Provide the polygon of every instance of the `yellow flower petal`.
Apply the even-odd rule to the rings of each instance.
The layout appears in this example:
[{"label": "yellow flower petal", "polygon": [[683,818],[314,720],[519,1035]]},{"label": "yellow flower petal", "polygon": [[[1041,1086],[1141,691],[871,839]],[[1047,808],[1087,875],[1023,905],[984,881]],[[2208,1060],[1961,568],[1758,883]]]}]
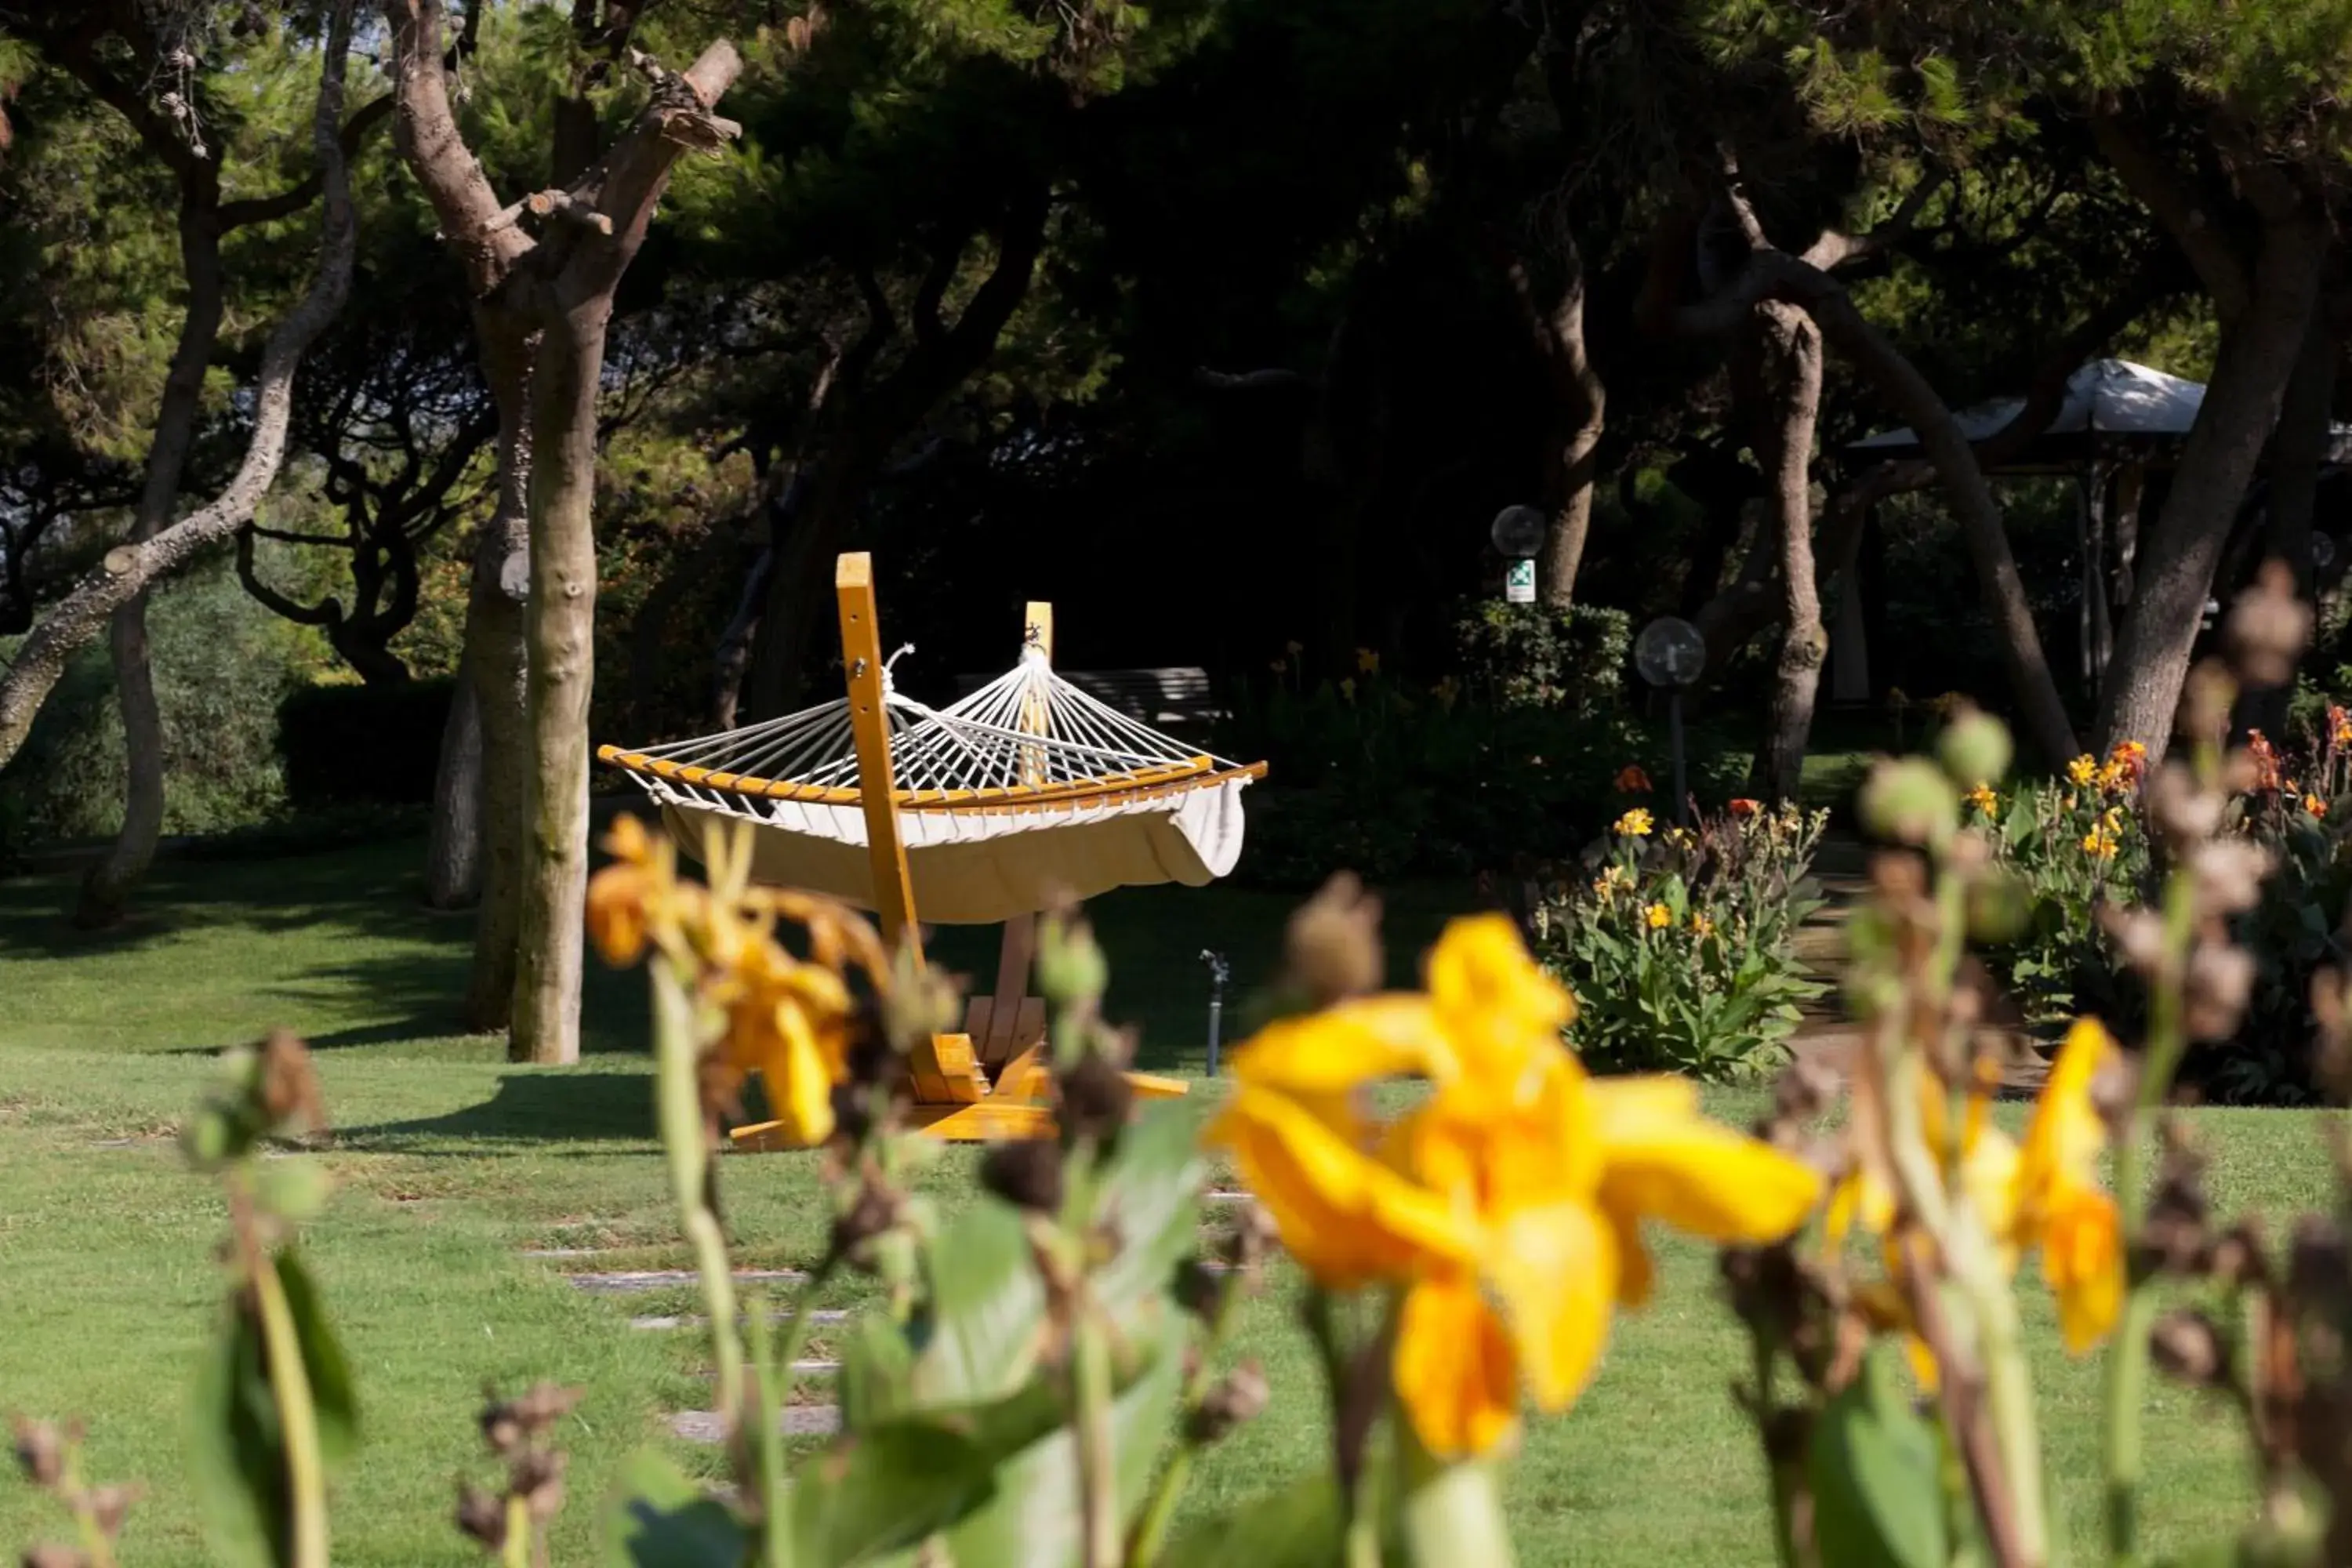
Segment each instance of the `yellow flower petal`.
[{"label": "yellow flower petal", "polygon": [[1426,979],[1430,998],[1447,1037],[1465,1056],[1461,1070],[1473,1077],[1505,1076],[1526,1054],[1541,1049],[1561,1051],[1559,1035],[1576,1016],[1575,1004],[1567,990],[1533,961],[1509,917],[1497,913],[1454,920],[1428,956]]},{"label": "yellow flower petal", "polygon": [[2124,1270],[2116,1210],[2112,1198],[2097,1189],[2078,1187],[2067,1189],[2052,1207],[2042,1239],[2042,1272],[2057,1300],[2063,1338],[2070,1353],[2083,1354],[2107,1337],[2119,1315],[2124,1291]]},{"label": "yellow flower petal", "polygon": [[1491,1451],[1510,1438],[1516,1425],[1517,1394],[1510,1342],[1467,1273],[1451,1273],[1416,1284],[1403,1299],[1391,1368],[1396,1394],[1423,1447],[1439,1458],[1457,1459]]},{"label": "yellow flower petal", "polygon": [[1331,1093],[1389,1077],[1434,1076],[1449,1068],[1450,1056],[1440,1039],[1437,1016],[1425,997],[1400,994],[1365,998],[1318,1013],[1281,1020],[1258,1032],[1236,1049],[1230,1068],[1236,1080],[1305,1097]]},{"label": "yellow flower petal", "polygon": [[1349,1288],[1379,1279],[1411,1278],[1431,1258],[1467,1263],[1475,1256],[1477,1236],[1445,1199],[1387,1167],[1365,1152],[1366,1132],[1341,1096],[1318,1104],[1245,1085],[1238,1089],[1204,1132],[1204,1142],[1231,1150],[1247,1187],[1265,1205],[1285,1245],[1315,1279],[1328,1287]]},{"label": "yellow flower petal", "polygon": [[1486,1272],[1501,1300],[1520,1366],[1538,1407],[1555,1414],[1573,1402],[1590,1380],[1607,1341],[1614,1301],[1619,1293],[1617,1247],[1612,1229],[1583,1204],[1569,1203],[1515,1210],[1498,1226]]},{"label": "yellow flower petal", "polygon": [[832,1097],[835,1080],[814,1033],[796,1014],[782,1029],[785,1069],[782,1084],[770,1076],[767,1087],[772,1101],[781,1100],[777,1112],[790,1126],[796,1140],[804,1144],[816,1144],[830,1137],[835,1123]]},{"label": "yellow flower petal", "polygon": [[1809,1166],[1764,1142],[1696,1116],[1695,1089],[1670,1089],[1654,1079],[1601,1080],[1588,1086],[1602,1145],[1601,1204],[1624,1216],[1655,1218],[1710,1240],[1759,1242],[1780,1239],[1797,1229],[1822,1196],[1822,1179]]},{"label": "yellow flower petal", "polygon": [[2027,1211],[2037,1207],[2039,1198],[2061,1180],[2084,1185],[2094,1179],[2097,1158],[2105,1142],[2105,1129],[2092,1101],[2092,1085],[2116,1048],[2113,1039],[2095,1019],[2079,1019],[2070,1029],[2042,1089],[2026,1132],[2019,1177]]}]

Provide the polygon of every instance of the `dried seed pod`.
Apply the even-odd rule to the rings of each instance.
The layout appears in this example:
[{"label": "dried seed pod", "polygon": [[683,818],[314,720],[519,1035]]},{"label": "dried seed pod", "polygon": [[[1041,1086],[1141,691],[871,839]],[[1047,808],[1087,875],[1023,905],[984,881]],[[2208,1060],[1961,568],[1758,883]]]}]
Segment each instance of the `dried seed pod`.
[{"label": "dried seed pod", "polygon": [[309,1049],[301,1038],[291,1031],[282,1028],[272,1031],[261,1044],[259,1089],[261,1106],[272,1129],[290,1123],[303,1131],[322,1131],[327,1124],[324,1104]]},{"label": "dried seed pod", "polygon": [[2296,595],[2293,571],[2282,560],[2265,560],[2254,583],[2240,595],[2223,626],[2222,647],[2240,678],[2250,685],[2276,688],[2293,679],[2295,665],[2308,639],[2312,620],[2311,609]]},{"label": "dried seed pod", "polygon": [[457,1529],[493,1552],[502,1551],[506,1542],[508,1525],[505,1499],[483,1491],[467,1483],[460,1482],[455,1518]]},{"label": "dried seed pod", "polygon": [[2146,796],[2150,815],[2159,831],[2176,847],[2200,843],[2211,837],[2220,828],[2226,804],[2220,793],[2201,787],[2189,769],[2179,762],[2168,762],[2158,772],[2148,784]]},{"label": "dried seed pod", "polygon": [[2210,658],[2193,667],[2185,679],[2178,727],[2180,734],[2195,742],[2218,742],[2227,734],[2231,710],[2237,695],[2238,682],[2225,665]]},{"label": "dried seed pod", "polygon": [[2192,1038],[2207,1042],[2225,1039],[2236,1031],[2250,998],[2255,973],[2254,959],[2246,951],[2221,942],[2200,942],[2191,952],[2184,978],[2184,1025]]},{"label": "dried seed pod", "polygon": [[1045,1214],[1058,1213],[1064,1197],[1063,1151],[1057,1143],[1044,1140],[1023,1140],[1001,1142],[991,1147],[982,1160],[979,1176],[984,1187],[1015,1206]]},{"label": "dried seed pod", "polygon": [[1090,1051],[1058,1079],[1061,1113],[1066,1130],[1077,1138],[1109,1142],[1127,1123],[1133,1100],[1133,1089],[1122,1073],[1101,1055]]},{"label": "dried seed pod", "polygon": [[2347,1271],[2352,1269],[2352,1254],[2348,1254],[2345,1237],[2333,1222],[2316,1214],[2299,1216],[2289,1246],[2288,1290],[2297,1300],[2312,1307],[2342,1301],[2352,1280]]},{"label": "dried seed pod", "polygon": [[540,1450],[528,1453],[517,1459],[510,1469],[509,1496],[521,1498],[531,1519],[542,1522],[552,1518],[561,1507],[567,1456],[560,1452]]},{"label": "dried seed pod", "polygon": [[2168,1116],[2162,1125],[2163,1158],[2137,1247],[2144,1266],[2174,1276],[2194,1275],[2208,1257],[2210,1205],[2202,1189],[2204,1163],[2178,1119]]},{"label": "dried seed pod", "polygon": [[1180,1305],[1189,1313],[1204,1322],[1213,1319],[1223,1303],[1229,1278],[1209,1269],[1197,1258],[1186,1258],[1178,1266],[1172,1286],[1172,1293]]},{"label": "dried seed pod", "polygon": [[2168,1375],[2192,1387],[2213,1388],[2226,1385],[2230,1377],[2228,1351],[2218,1327],[2200,1310],[2183,1308],[2167,1312],[2149,1329],[2149,1345],[2153,1363]]},{"label": "dried seed pod", "polygon": [[1367,892],[1354,874],[1342,871],[1332,876],[1315,895],[1289,916],[1285,937],[1285,977],[1308,1005],[1318,1008],[1371,993],[1381,985],[1385,967],[1380,934],[1381,901]]},{"label": "dried seed pod", "polygon": [[906,1218],[907,1206],[906,1195],[868,1172],[847,1209],[835,1217],[830,1243],[835,1257],[848,1258],[862,1256],[871,1242],[897,1229]]},{"label": "dried seed pod", "polygon": [[2200,915],[2218,919],[2253,909],[2260,902],[2262,884],[2273,869],[2273,859],[2268,848],[2243,838],[2223,838],[2200,844],[2188,857]]},{"label": "dried seed pod", "polygon": [[2148,909],[2107,903],[2098,906],[2097,919],[2115,944],[2119,954],[2131,968],[2144,976],[2152,976],[2161,964],[2164,944],[2164,925],[2162,918]]},{"label": "dried seed pod", "polygon": [[1276,1225],[1263,1205],[1253,1200],[1241,1205],[1232,1233],[1227,1237],[1222,1250],[1224,1260],[1232,1267],[1254,1277],[1278,1241]]},{"label": "dried seed pod", "polygon": [[2212,1241],[2207,1260],[2207,1271],[2215,1281],[2226,1287],[2234,1288],[2264,1283],[2270,1279],[2270,1269],[2260,1230],[2252,1219],[2242,1219]]},{"label": "dried seed pod", "polygon": [[1215,1442],[1264,1410],[1270,1398],[1270,1387],[1260,1363],[1254,1358],[1239,1364],[1206,1394],[1187,1418],[1186,1429],[1189,1439],[1199,1446]]},{"label": "dried seed pod", "polygon": [[63,1477],[66,1445],[52,1424],[18,1415],[14,1421],[16,1458],[23,1474],[36,1486],[45,1489],[56,1487]]}]

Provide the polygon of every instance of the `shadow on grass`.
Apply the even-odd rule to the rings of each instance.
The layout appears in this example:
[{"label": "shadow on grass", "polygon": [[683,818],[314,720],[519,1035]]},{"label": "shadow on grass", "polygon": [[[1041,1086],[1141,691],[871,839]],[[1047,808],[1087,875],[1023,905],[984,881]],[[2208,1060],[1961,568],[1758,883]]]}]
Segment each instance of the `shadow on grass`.
[{"label": "shadow on grass", "polygon": [[[543,1142],[646,1141],[655,1136],[653,1077],[638,1072],[554,1072],[519,1068],[502,1077],[489,1100],[438,1116],[340,1128],[335,1131],[338,1148],[364,1152],[375,1146],[446,1141],[461,1145],[446,1152],[470,1158],[482,1154],[475,1141]],[[402,1148],[385,1150],[404,1154],[434,1153],[437,1150]]]}]

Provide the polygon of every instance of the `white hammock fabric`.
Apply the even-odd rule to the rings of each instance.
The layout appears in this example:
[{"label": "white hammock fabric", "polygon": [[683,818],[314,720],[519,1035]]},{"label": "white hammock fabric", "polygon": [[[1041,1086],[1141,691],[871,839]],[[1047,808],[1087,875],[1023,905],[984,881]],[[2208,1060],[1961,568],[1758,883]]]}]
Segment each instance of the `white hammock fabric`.
[{"label": "white hammock fabric", "polygon": [[[1174,882],[1199,887],[1232,870],[1243,845],[1242,791],[1261,773],[1183,746],[1056,677],[1041,650],[1029,648],[1014,669],[938,710],[897,693],[883,671],[895,795],[919,918],[941,924],[996,923],[1042,909],[1061,894],[1087,899],[1119,887]],[[859,768],[846,698],[746,728],[634,752],[604,748],[600,755],[626,769],[655,802],[680,848],[699,857],[711,821],[748,820],[758,826],[751,874],[761,882],[818,890],[869,910],[875,908]]]}]

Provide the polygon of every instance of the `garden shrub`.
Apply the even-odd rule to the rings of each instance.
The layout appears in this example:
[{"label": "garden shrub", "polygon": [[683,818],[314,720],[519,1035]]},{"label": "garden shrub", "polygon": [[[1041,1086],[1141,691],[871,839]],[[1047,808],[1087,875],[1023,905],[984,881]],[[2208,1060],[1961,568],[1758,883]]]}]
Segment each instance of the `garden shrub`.
[{"label": "garden shrub", "polygon": [[1458,680],[1468,697],[1503,708],[1535,707],[1580,714],[1596,714],[1613,709],[1621,699],[1632,639],[1631,618],[1622,610],[1580,605],[1563,610],[1543,605],[1512,604],[1489,599],[1468,605],[1456,615],[1454,630]]},{"label": "garden shrub", "polygon": [[[2229,917],[2231,937],[2253,960],[2249,1004],[2231,1036],[2189,1051],[2182,1077],[2208,1099],[2237,1104],[2306,1104],[2317,1096],[2311,990],[2315,977],[2348,956],[2337,919],[2352,894],[2352,857],[2341,812],[2352,763],[2352,718],[2331,705],[2321,712],[2320,738],[2294,763],[2258,731],[2249,740],[2250,773],[2225,807],[2221,832],[2252,840],[2270,853],[2272,871],[2254,907]],[[2021,784],[2005,798],[1982,785],[1969,795],[1970,819],[1990,828],[1996,854],[2021,893],[2021,918],[2013,934],[1985,951],[1987,964],[2035,1025],[2047,1030],[2077,1015],[2095,1016],[2120,1032],[2137,1030],[2147,1021],[2147,985],[2122,956],[2103,911],[2129,902],[2153,902],[2159,876],[2143,791],[2142,760],[2133,748],[2119,748],[2104,762],[2087,755],[2074,759],[2063,779]]]},{"label": "garden shrub", "polygon": [[[271,716],[303,659],[296,627],[258,614],[226,567],[207,567],[159,589],[147,613],[152,665],[164,734],[165,833],[204,835],[266,819],[282,811],[287,793]],[[78,653],[37,716],[26,745],[0,776],[0,795],[12,803],[0,811],[25,844],[101,837],[119,829],[125,787],[124,745],[110,658],[102,643]]]},{"label": "garden shrub", "polygon": [[1722,813],[1702,816],[1691,828],[1661,827],[1646,807],[1630,808],[1548,893],[1534,919],[1537,953],[1579,1001],[1578,1016],[1568,1033],[1579,1054],[1601,1071],[1675,1072],[1714,1081],[1751,1081],[1781,1066],[1803,1002],[1824,993],[1794,952],[1795,932],[1822,901],[1808,871],[1828,814],[1741,800]]},{"label": "garden shrub", "polygon": [[[1223,754],[1269,763],[1268,782],[1251,792],[1248,847],[1238,875],[1261,885],[1307,889],[1339,868],[1379,882],[1408,876],[1460,876],[1567,858],[1613,816],[1609,782],[1629,756],[1664,775],[1665,739],[1622,712],[1475,700],[1454,679],[1412,689],[1371,669],[1344,681],[1307,689],[1286,673],[1239,693],[1218,741]],[[1692,731],[1691,784],[1704,797],[1722,799],[1746,773],[1747,755],[1722,746],[1710,731]]]},{"label": "garden shrub", "polygon": [[366,803],[406,805],[430,801],[454,683],[445,679],[376,685],[314,685],[291,691],[278,709],[279,743],[285,761],[287,792],[294,805],[305,808]]}]

